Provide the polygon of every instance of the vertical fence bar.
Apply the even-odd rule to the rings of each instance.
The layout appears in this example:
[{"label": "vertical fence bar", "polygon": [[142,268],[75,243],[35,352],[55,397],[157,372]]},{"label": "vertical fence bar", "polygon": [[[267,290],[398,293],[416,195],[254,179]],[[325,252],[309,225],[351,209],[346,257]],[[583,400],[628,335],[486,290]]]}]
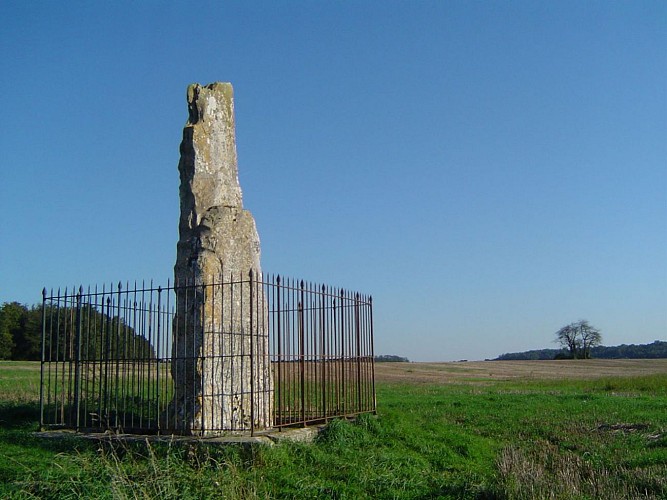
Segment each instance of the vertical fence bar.
[{"label": "vertical fence bar", "polygon": [[290,423],[296,421],[296,407],[298,404],[296,376],[299,370],[294,366],[299,362],[294,355],[297,349],[295,343],[298,339],[298,316],[296,315],[294,294],[295,296],[294,283],[294,279],[288,280],[288,296],[287,309],[290,315],[286,319],[286,336],[285,334],[286,349],[288,353],[288,364],[286,365],[288,377],[287,385],[288,393],[286,402],[288,406],[288,411]]},{"label": "vertical fence bar", "polygon": [[308,377],[309,389],[309,406],[308,410],[310,419],[317,418],[319,413],[318,409],[321,405],[319,401],[319,391],[317,391],[317,376],[318,354],[317,343],[318,345],[317,330],[317,303],[316,288],[314,284],[310,283],[308,289],[308,312],[310,319],[309,323],[310,327],[310,346],[308,356],[309,378]]},{"label": "vertical fence bar", "polygon": [[[225,373],[225,369],[227,362],[225,358],[228,354],[225,344],[225,276],[222,268],[219,275],[218,275],[220,291],[220,351],[219,355],[220,359],[220,373]],[[229,421],[225,419],[231,418],[231,414],[227,417],[225,416],[228,412],[225,404],[223,402],[222,406],[222,410],[220,413],[221,422]]]},{"label": "vertical fence bar", "polygon": [[359,293],[356,292],[354,306],[355,327],[356,345],[356,358],[357,380],[357,405],[356,412],[362,412],[362,404],[361,372],[361,338],[359,308]]},{"label": "vertical fence bar", "polygon": [[44,369],[45,363],[46,341],[46,298],[47,292],[45,286],[42,291],[42,296],[43,300],[42,303],[41,346],[40,380],[40,430],[43,430],[45,422],[44,421]]},{"label": "vertical fence bar", "polygon": [[84,343],[84,349],[82,353],[82,366],[84,371],[83,380],[84,385],[82,389],[83,399],[83,406],[82,414],[84,415],[83,424],[84,427],[88,427],[88,404],[90,396],[89,393],[89,372],[90,356],[89,352],[91,340],[90,337],[90,321],[91,313],[90,298],[91,296],[90,289],[89,285],[85,297],[85,302],[83,305],[83,310],[85,313],[85,328],[83,331],[85,332]]},{"label": "vertical fence bar", "polygon": [[282,371],[283,359],[281,329],[282,320],[281,309],[281,279],[279,274],[276,279],[276,290],[277,298],[274,306],[277,310],[276,320],[273,326],[277,328],[277,365],[278,379],[276,384],[277,388],[277,406],[274,402],[277,417],[281,419],[279,423],[283,424],[284,412],[281,394],[282,393],[283,379]]},{"label": "vertical fence bar", "polygon": [[120,350],[121,328],[121,305],[122,299],[121,295],[122,289],[122,283],[119,281],[117,292],[118,298],[116,318],[116,326],[115,343],[116,347],[115,352],[115,373],[114,396],[114,403],[113,407],[114,419],[114,429],[118,429],[119,425],[119,403],[118,399],[119,395],[120,375],[121,349]]},{"label": "vertical fence bar", "polygon": [[[104,355],[104,403],[103,412],[100,413],[99,417],[102,425],[106,424],[108,427],[108,408],[110,403],[109,382],[109,364],[111,352],[111,330],[112,328],[111,323],[112,299],[109,295],[106,299],[106,314],[105,321],[106,347]],[[110,294],[113,292],[110,289]]]},{"label": "vertical fence bar", "polygon": [[99,302],[101,313],[99,320],[99,357],[97,363],[99,365],[98,376],[97,399],[97,413],[96,415],[99,428],[102,424],[101,420],[102,416],[102,406],[105,395],[103,391],[103,362],[106,351],[105,326],[106,322],[105,309],[106,304],[105,299],[105,287],[103,284],[102,293]]},{"label": "vertical fence bar", "polygon": [[372,392],[373,404],[373,413],[377,415],[376,387],[375,389],[375,367],[374,344],[373,302],[372,295],[369,299],[370,327],[370,345],[371,367]]},{"label": "vertical fence bar", "polygon": [[373,361],[370,356],[371,349],[370,340],[370,303],[369,298],[365,298],[364,303],[363,328],[364,336],[365,374],[365,404],[364,411],[370,411],[373,409],[372,402],[372,363]]},{"label": "vertical fence bar", "polygon": [[92,293],[89,286],[88,291],[88,317],[87,321],[88,339],[87,353],[88,365],[86,376],[86,389],[87,393],[86,410],[86,425],[92,428],[92,422],[89,418],[95,406],[97,397],[96,388],[96,364],[98,360],[97,349],[97,343],[98,339],[97,330],[97,319],[98,314],[97,293],[97,287],[96,285]]},{"label": "vertical fence bar", "polygon": [[342,415],[346,415],[346,402],[345,367],[346,363],[345,352],[345,328],[346,324],[345,319],[345,312],[346,304],[343,288],[340,291],[340,358],[340,375],[341,407],[340,411]]},{"label": "vertical fence bar", "polygon": [[332,316],[333,320],[332,336],[332,342],[334,351],[334,355],[332,358],[332,369],[335,382],[333,393],[335,400],[335,416],[341,413],[342,404],[341,399],[341,374],[340,370],[341,360],[341,324],[342,318],[341,314],[342,304],[340,297],[339,291],[333,290],[335,294],[333,300],[335,305]]},{"label": "vertical fence bar", "polygon": [[[160,364],[157,350],[159,349],[161,337],[161,317],[162,311],[161,309],[162,305],[161,301],[162,295],[162,290],[161,286],[158,286],[157,319],[157,326],[156,341],[153,349],[155,353],[154,357],[156,366],[156,383],[155,406],[155,419],[157,430],[160,430],[159,418],[160,412]],[[151,363],[151,353],[150,350],[147,354],[148,362]]]},{"label": "vertical fence bar", "polygon": [[326,388],[327,390],[326,377],[327,372],[326,347],[326,335],[325,331],[326,325],[325,311],[326,289],[325,285],[322,284],[320,298],[320,356],[319,356],[321,371],[321,377],[320,381],[321,387],[321,415],[326,423],[327,417],[327,395]]},{"label": "vertical fence bar", "polygon": [[304,354],[305,344],[305,333],[304,310],[304,283],[302,279],[300,283],[300,301],[298,305],[299,343],[299,363],[300,385],[301,423],[305,424],[305,358]]},{"label": "vertical fence bar", "polygon": [[120,365],[120,372],[119,387],[120,397],[116,410],[119,420],[117,427],[125,429],[126,425],[127,404],[126,403],[126,378],[128,358],[127,345],[127,337],[128,333],[127,322],[127,308],[128,310],[127,297],[129,284],[126,282],[125,290],[121,297],[119,297],[119,305],[122,301],[122,307],[119,308],[122,310],[122,316],[119,314],[118,318],[119,328],[122,335],[119,334],[118,358],[117,364]]},{"label": "vertical fence bar", "polygon": [[[220,354],[216,352],[216,338],[224,329],[224,322],[222,317],[220,317],[216,328],[216,297],[219,290],[222,296],[223,290],[224,275],[218,274],[216,283],[216,275],[212,278],[213,282],[210,288],[210,324],[209,331],[204,334],[211,339],[207,341],[210,347],[206,350],[206,356],[210,358],[210,362],[211,368],[205,373],[213,373],[213,379],[215,379],[217,371],[220,366]],[[212,426],[210,430],[219,430],[219,426],[224,422],[224,407],[226,403],[226,397],[224,394],[221,399],[213,390],[215,382],[212,379],[209,410],[210,416],[208,419]],[[221,295],[220,306],[222,312],[224,302]],[[215,429],[213,426],[215,422],[217,422]],[[224,372],[220,371],[221,377]],[[219,414],[219,418],[215,416]]]},{"label": "vertical fence bar", "polygon": [[[173,380],[170,376],[173,361],[172,359],[173,355],[169,352],[170,340],[173,347],[173,342],[175,314],[175,307],[171,304],[175,298],[175,289],[171,287],[169,280],[168,283],[168,291],[166,313],[165,317],[167,322],[166,331],[163,348],[161,352],[162,359],[166,363],[165,370],[165,394],[167,394],[163,411],[165,416],[169,416],[169,405],[168,401],[175,397],[175,390]],[[164,420],[168,431],[170,427],[168,419]]]},{"label": "vertical fence bar", "polygon": [[[57,308],[56,331],[56,337],[55,348],[56,354],[54,362],[55,364],[54,389],[55,411],[54,417],[57,423],[65,424],[64,417],[64,408],[63,391],[60,390],[58,374],[59,376],[60,352],[60,339],[62,306],[61,301],[66,299],[61,299],[61,292],[58,288]],[[61,379],[63,378],[64,374],[61,374]],[[63,338],[63,344],[66,342]]]},{"label": "vertical fence bar", "polygon": [[[63,416],[66,420],[68,425],[72,425],[73,410],[72,397],[72,368],[74,355],[73,340],[74,321],[73,317],[74,311],[71,296],[66,292],[65,308],[66,306],[64,333],[65,337],[63,357],[63,392],[66,396],[63,412]],[[65,373],[68,374],[64,377]]]},{"label": "vertical fence bar", "polygon": [[76,317],[75,338],[76,350],[75,359],[74,402],[74,406],[76,429],[78,431],[80,427],[80,406],[81,400],[80,396],[81,386],[81,353],[82,341],[81,337],[82,333],[82,324],[81,309],[82,303],[83,287],[81,286],[76,297]]},{"label": "vertical fence bar", "polygon": [[249,312],[250,346],[250,405],[251,427],[251,436],[254,436],[255,420],[254,421],[255,415],[254,411],[255,403],[255,377],[253,372],[254,366],[254,345],[255,341],[254,320],[253,310],[255,305],[254,301],[253,278],[253,270],[250,268],[249,275]]},{"label": "vertical fence bar", "polygon": [[[123,398],[123,430],[130,426],[134,411],[134,395],[132,389],[133,374],[137,356],[136,341],[136,332],[132,326],[134,313],[132,291],[128,280],[125,287],[124,302],[124,349],[125,355],[123,378],[124,393]],[[136,290],[136,281],[133,286]]]},{"label": "vertical fence bar", "polygon": [[[197,283],[193,277],[191,280],[191,287],[185,287],[186,300],[186,307],[184,316],[185,346],[184,350],[185,354],[185,359],[183,359],[183,364],[185,368],[189,373],[186,377],[192,393],[189,398],[186,399],[187,403],[186,414],[190,414],[194,415],[194,410],[195,384],[194,384],[197,359],[196,354],[195,337],[199,334],[193,314],[192,319],[187,312],[191,308],[196,307],[196,297],[199,292]],[[182,419],[181,428],[185,431],[187,423],[186,419]],[[186,354],[190,345],[190,356]],[[192,339],[187,339],[188,334],[191,335]],[[191,290],[192,296],[187,295]],[[191,302],[187,302],[188,296]],[[193,320],[188,322],[189,318]]]},{"label": "vertical fence bar", "polygon": [[[54,314],[53,297],[53,288],[50,292],[49,303],[50,303],[48,315],[49,318],[48,323],[48,341],[49,345],[47,358],[48,360],[47,365],[47,398],[46,405],[50,407],[52,394],[51,389],[51,360],[53,356],[53,318]],[[46,415],[46,408],[45,413]]]},{"label": "vertical fence bar", "polygon": [[[145,404],[146,394],[148,389],[145,382],[145,375],[148,370],[144,354],[141,359],[137,376],[137,388],[139,405],[138,418],[138,426],[143,428],[145,420]],[[149,316],[150,312],[148,308],[148,303],[146,299],[146,283],[142,281],[141,295],[139,299],[140,308],[139,313],[139,320],[142,342],[148,342],[149,336],[148,328],[149,322]]]},{"label": "vertical fence bar", "polygon": [[[202,298],[198,306],[198,319],[196,315],[193,324],[193,328],[200,330],[194,335],[199,337],[198,341],[193,338],[193,358],[197,358],[193,365],[193,410],[193,415],[196,410],[196,379],[198,375],[197,365],[201,365],[201,393],[199,419],[199,435],[204,437],[206,430],[206,420],[208,413],[206,406],[207,398],[206,386],[208,382],[206,376],[206,358],[203,351],[205,341],[207,334],[205,326],[206,318],[206,302],[207,286],[206,277],[201,277],[200,293]],[[196,345],[199,342],[198,349]]]},{"label": "vertical fence bar", "polygon": [[[131,409],[130,420],[130,427],[135,428],[135,418],[138,411],[136,405],[137,401],[141,404],[140,396],[138,395],[137,376],[139,367],[138,364],[141,360],[141,345],[138,341],[138,336],[137,311],[138,307],[137,296],[137,284],[135,280],[132,295],[132,310],[130,316],[130,322],[133,333],[132,344],[132,359],[129,384],[129,389],[133,402]],[[130,300],[129,295],[127,300]]]},{"label": "vertical fence bar", "polygon": [[[153,381],[154,375],[150,355],[143,358],[147,368],[146,392],[148,396],[148,400],[145,406],[146,412],[146,420],[149,426],[152,418],[153,403],[151,405],[155,389]],[[148,345],[154,345],[153,341],[157,324],[155,309],[154,296],[155,290],[153,286],[153,282],[151,279],[149,286],[149,297],[147,307],[148,329]]]},{"label": "vertical fence bar", "polygon": [[[55,367],[54,376],[54,423],[64,424],[63,418],[59,418],[59,406],[62,407],[60,403],[61,395],[59,392],[59,379],[60,345],[61,312],[61,291],[59,287],[57,294],[56,305],[57,303],[56,309],[55,358],[53,361]],[[54,334],[51,331],[51,336]]]},{"label": "vertical fence bar", "polygon": [[335,360],[337,353],[336,349],[335,334],[337,327],[337,317],[335,289],[329,286],[327,298],[327,308],[328,312],[327,317],[327,337],[326,341],[327,347],[327,390],[328,416],[335,414],[337,405],[336,390],[336,373]]}]

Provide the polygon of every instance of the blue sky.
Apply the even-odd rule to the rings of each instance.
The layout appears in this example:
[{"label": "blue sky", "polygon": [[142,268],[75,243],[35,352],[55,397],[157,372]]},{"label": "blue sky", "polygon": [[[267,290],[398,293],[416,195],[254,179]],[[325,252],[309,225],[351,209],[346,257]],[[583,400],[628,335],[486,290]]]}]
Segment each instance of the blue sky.
[{"label": "blue sky", "polygon": [[550,347],[557,328],[584,318],[602,330],[605,345],[667,340],[667,3],[661,1],[305,2],[30,2],[6,0],[0,4],[0,151],[0,302],[39,303],[42,288],[147,279],[165,282],[172,276],[177,236],[179,142],[187,118],[186,85],[230,80],[235,89],[239,173],[246,206],[254,215],[261,235],[264,271],[357,290],[374,296],[376,352],[399,354],[414,360],[485,359],[507,352]]}]

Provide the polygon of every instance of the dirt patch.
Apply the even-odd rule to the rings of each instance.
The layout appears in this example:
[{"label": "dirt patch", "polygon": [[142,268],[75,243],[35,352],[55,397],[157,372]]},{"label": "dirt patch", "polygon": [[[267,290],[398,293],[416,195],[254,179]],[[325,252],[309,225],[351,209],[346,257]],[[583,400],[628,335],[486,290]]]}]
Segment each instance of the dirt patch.
[{"label": "dirt patch", "polygon": [[645,430],[650,427],[646,424],[636,424],[620,423],[615,424],[600,424],[597,428],[598,431],[604,431],[619,432],[619,431],[627,433],[634,432],[640,430]]},{"label": "dirt patch", "polygon": [[603,360],[596,359],[590,360],[494,361],[431,363],[375,363],[375,379],[380,382],[458,383],[521,379],[589,379],[614,377],[650,375],[659,373],[667,374],[667,359],[635,359]]}]

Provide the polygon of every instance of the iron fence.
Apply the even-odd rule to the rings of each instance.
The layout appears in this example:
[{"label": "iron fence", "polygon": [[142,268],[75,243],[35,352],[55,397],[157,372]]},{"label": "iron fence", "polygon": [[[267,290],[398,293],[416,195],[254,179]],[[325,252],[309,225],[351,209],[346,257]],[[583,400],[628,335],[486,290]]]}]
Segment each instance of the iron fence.
[{"label": "iron fence", "polygon": [[[66,428],[81,431],[178,434],[205,434],[233,431],[255,432],[260,427],[304,426],[333,418],[375,411],[372,297],[345,290],[286,278],[246,275],[200,283],[175,283],[162,287],[147,283],[72,289],[48,293],[43,290],[40,422],[43,429]],[[248,372],[232,385],[226,381],[192,381],[187,373],[207,373],[209,378],[227,378]],[[198,321],[188,321],[182,308],[193,307],[202,296],[211,297],[210,304],[198,307]],[[235,411],[248,400],[242,417],[210,419],[215,412]],[[172,416],[189,412],[196,416],[188,422]],[[233,297],[224,306],[213,303],[215,297]],[[269,413],[266,426],[259,425],[262,410]],[[249,324],[233,319],[239,316],[250,317]],[[183,398],[183,392],[193,391],[193,398]],[[207,341],[218,348],[203,349]],[[262,398],[270,400],[269,404],[260,405]],[[226,310],[215,313],[216,306]],[[204,371],[207,364],[215,369]]]}]

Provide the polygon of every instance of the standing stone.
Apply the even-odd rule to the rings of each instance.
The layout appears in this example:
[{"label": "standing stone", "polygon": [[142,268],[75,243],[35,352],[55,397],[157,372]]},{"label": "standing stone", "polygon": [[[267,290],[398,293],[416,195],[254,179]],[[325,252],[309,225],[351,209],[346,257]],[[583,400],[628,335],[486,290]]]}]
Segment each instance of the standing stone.
[{"label": "standing stone", "polygon": [[172,368],[174,395],[166,416],[168,427],[199,434],[217,434],[222,431],[270,428],[272,424],[273,387],[266,331],[268,316],[262,285],[255,280],[261,279],[259,238],[253,217],[242,205],[242,195],[238,177],[232,84],[219,82],[204,86],[192,83],[187,90],[189,115],[180,147],[180,220],[175,269],[176,297],[176,314],[173,327]]}]

